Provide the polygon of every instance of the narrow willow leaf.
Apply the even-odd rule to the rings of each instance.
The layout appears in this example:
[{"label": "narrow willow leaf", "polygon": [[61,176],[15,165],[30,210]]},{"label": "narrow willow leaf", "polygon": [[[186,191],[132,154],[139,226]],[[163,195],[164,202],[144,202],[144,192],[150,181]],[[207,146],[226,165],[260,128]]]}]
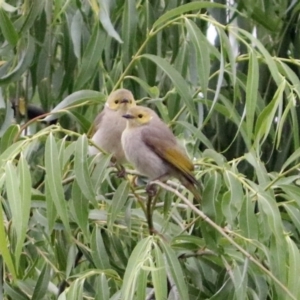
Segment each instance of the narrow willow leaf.
[{"label": "narrow willow leaf", "polygon": [[92,100],[100,102],[104,101],[105,97],[102,93],[96,91],[88,90],[82,90],[80,91],[74,92],[74,93],[68,96],[59,103],[55,108],[51,110],[51,115],[50,115],[43,119],[44,121],[49,122],[58,118],[63,110],[65,110],[70,106]]},{"label": "narrow willow leaf", "polygon": [[93,203],[94,207],[98,206],[93,185],[92,185],[88,169],[87,158],[87,139],[85,135],[83,135],[78,139],[76,143],[75,158],[75,163],[74,167],[75,175],[76,182],[77,182],[81,190],[81,191],[86,198]]},{"label": "narrow willow leaf", "polygon": [[180,296],[180,299],[189,299],[188,290],[185,280],[183,272],[177,257],[176,256],[173,250],[165,241],[161,239],[160,241],[160,245],[162,249],[166,259],[167,264],[167,268],[169,271],[176,286]]},{"label": "narrow willow leaf", "polygon": [[217,218],[218,214],[216,204],[218,195],[220,191],[221,185],[221,175],[216,172],[212,172],[209,177],[205,184],[205,187],[203,193],[203,204],[202,208],[204,213],[210,217],[215,220]]},{"label": "narrow willow leaf", "polygon": [[11,297],[11,299],[26,300],[30,300],[30,298],[23,292],[17,287],[13,285],[11,286],[6,283],[4,285],[4,290],[7,295]]},{"label": "narrow willow leaf", "polygon": [[149,54],[144,54],[140,56],[151,60],[152,61],[166,73],[172,81],[176,89],[182,98],[186,105],[189,111],[193,116],[197,117],[197,114],[193,100],[190,94],[189,88],[185,80],[181,75],[171,64],[161,57]]},{"label": "narrow willow leaf", "polygon": [[[21,154],[18,166],[18,171],[20,182],[20,188],[19,186],[21,199],[18,209],[21,211],[22,216],[17,222],[21,228],[20,237],[18,240],[16,248],[16,253],[21,253],[27,230],[28,230],[28,223],[30,215],[31,203],[31,176],[29,167],[25,158],[22,153]],[[19,187],[15,186],[15,190]],[[16,181],[16,179],[13,180]]]},{"label": "narrow willow leaf", "polygon": [[168,290],[167,281],[167,277],[166,268],[163,257],[162,253],[158,245],[154,244],[153,255],[153,257],[155,261],[155,266],[153,263],[151,266],[152,268],[151,272],[155,293],[155,298],[158,299],[167,299]]},{"label": "narrow willow leaf", "polygon": [[8,147],[12,145],[17,134],[19,133],[20,127],[19,125],[13,124],[7,129],[1,139],[0,146],[0,153],[3,153]]},{"label": "narrow willow leaf", "polygon": [[[221,48],[220,63],[218,73],[218,78],[215,90],[213,102],[209,112],[206,118],[203,123],[206,124],[210,118],[218,101],[218,100],[220,97],[220,93],[223,82],[225,70],[226,51],[223,44],[221,44]],[[219,29],[221,32],[221,29],[217,28],[219,32]]]},{"label": "narrow willow leaf", "polygon": [[[219,37],[223,46],[223,48],[226,53],[230,63],[230,70],[229,70],[232,77],[231,79],[232,81],[232,86],[234,87],[236,86],[237,78],[237,74],[236,76],[237,71],[236,64],[236,59],[235,54],[232,48],[232,43],[229,37],[231,35],[228,35],[228,30],[230,33],[231,28],[230,25],[227,29],[226,27],[226,31],[219,27],[218,29]],[[216,50],[215,47],[212,47],[212,50]],[[219,57],[217,56],[216,56],[217,58]]]},{"label": "narrow willow leaf", "polygon": [[91,253],[93,260],[93,262],[97,268],[101,270],[110,269],[111,267],[109,261],[109,257],[104,244],[101,233],[101,229],[97,227],[95,227],[91,237]]},{"label": "narrow willow leaf", "polygon": [[15,251],[15,255],[16,265],[19,266],[19,261],[21,253],[27,227],[23,228],[23,216],[22,205],[21,201],[22,201],[20,190],[20,179],[17,173],[15,166],[10,162],[7,162],[5,167],[6,181],[6,186],[7,196],[12,216],[12,222],[14,230],[15,230],[17,239]]},{"label": "narrow willow leaf", "polygon": [[286,240],[288,248],[288,257],[289,255],[288,262],[288,268],[287,287],[292,294],[293,294],[298,300],[300,296],[300,279],[298,275],[298,271],[300,268],[300,255],[298,247],[297,247],[292,239],[288,236],[286,236]]},{"label": "narrow willow leaf", "polygon": [[75,56],[79,59],[81,58],[81,51],[82,43],[81,45],[82,37],[82,27],[84,26],[83,19],[82,15],[79,10],[77,10],[72,19],[71,25],[70,28],[70,32],[72,40],[73,47]]},{"label": "narrow willow leaf", "polygon": [[256,157],[255,153],[251,150],[251,152],[245,154],[245,158],[254,168],[256,172],[256,175],[258,179],[259,184],[264,187],[265,186],[270,183],[269,175],[268,177],[267,171],[264,164]]},{"label": "narrow willow leaf", "polygon": [[46,141],[45,156],[46,178],[47,183],[49,186],[49,191],[55,206],[58,214],[61,218],[67,232],[71,237],[71,232],[69,224],[69,220],[67,212],[67,207],[63,189],[62,185],[61,168],[57,159],[58,153],[57,145],[54,138],[52,134],[50,134]]},{"label": "narrow willow leaf", "polygon": [[153,241],[153,236],[140,240],[133,250],[129,259],[124,276],[124,279],[121,291],[121,299],[130,300],[134,299],[135,292],[137,288],[137,279],[139,275],[141,267],[147,262],[149,254],[150,254],[151,248]]},{"label": "narrow willow leaf", "polygon": [[240,32],[250,40],[252,45],[251,47],[256,46],[261,53],[266,63],[267,64],[272,76],[276,83],[278,87],[282,84],[282,76],[281,76],[274,59],[273,58],[260,41],[253,36],[252,33],[250,33],[245,30],[241,29],[237,27],[236,29]]},{"label": "narrow willow leaf", "polygon": [[122,16],[122,38],[124,42],[123,47],[122,45],[124,61],[123,62],[126,67],[130,61],[135,47],[134,47],[136,39],[136,34],[138,25],[138,13],[136,9],[136,2],[128,0],[126,0],[124,4],[124,10]]},{"label": "narrow willow leaf", "polygon": [[[78,258],[79,252],[78,254],[77,248],[75,244],[71,244],[69,248],[69,250],[67,254],[66,270],[65,273],[66,278],[68,278],[73,270],[76,266],[76,263],[78,263]],[[83,254],[84,256],[84,253]]]},{"label": "narrow willow leaf", "polygon": [[248,72],[247,76],[246,97],[246,118],[247,130],[247,134],[250,138],[252,136],[255,117],[255,113],[257,104],[257,96],[259,77],[259,73],[257,55],[253,50],[250,53]]},{"label": "narrow willow leaf", "polygon": [[296,161],[300,158],[300,148],[298,149],[296,149],[294,153],[292,153],[290,157],[286,160],[282,167],[281,172],[282,172],[290,165]]},{"label": "narrow willow leaf", "polygon": [[92,34],[85,50],[83,56],[78,75],[77,75],[75,83],[75,89],[78,90],[82,89],[87,82],[93,77],[98,66],[99,61],[101,57],[104,46],[103,40],[104,36],[103,32],[99,29],[99,25],[96,23]]},{"label": "narrow willow leaf", "polygon": [[197,57],[197,65],[198,63],[197,69],[201,88],[201,92],[202,92],[205,99],[207,98],[207,94],[208,82],[210,70],[210,57],[208,49],[207,44],[208,43],[206,38],[197,25],[192,21],[187,18],[185,20],[185,24],[190,37],[195,49]]},{"label": "narrow willow leaf", "polygon": [[101,184],[102,184],[106,174],[107,168],[108,167],[111,160],[112,155],[110,154],[101,154],[100,158],[99,159],[99,163],[97,160],[97,163],[92,175],[92,179],[93,185],[95,189],[101,188]]},{"label": "narrow willow leaf", "polygon": [[36,283],[33,294],[31,299],[34,300],[38,300],[43,299],[46,294],[48,286],[50,282],[50,273],[51,269],[49,264],[47,263],[45,263],[45,264],[36,282]]},{"label": "narrow willow leaf", "polygon": [[208,2],[191,2],[193,3],[188,3],[180,6],[168,11],[157,19],[157,21],[153,24],[153,28],[156,28],[162,25],[165,25],[167,21],[168,21],[173,18],[177,17],[187,12],[195,10],[199,10],[203,8],[226,8],[233,9],[230,7],[228,7],[220,4]]},{"label": "narrow willow leaf", "polygon": [[236,170],[230,170],[229,172],[227,171],[224,172],[224,180],[230,193],[230,196],[227,209],[226,211],[229,212],[230,210],[231,220],[231,221],[232,226],[234,222],[237,215],[240,210],[243,203],[243,191],[241,183],[238,179],[236,174],[236,176],[235,176],[230,172],[234,172]]},{"label": "narrow willow leaf", "polygon": [[159,91],[157,87],[156,86],[154,87],[149,86],[149,84],[145,81],[140,78],[139,78],[135,76],[126,76],[125,79],[131,79],[137,82],[150,96],[150,97],[154,98],[158,98],[159,96]]},{"label": "narrow willow leaf", "polygon": [[295,207],[296,206],[289,204],[285,203],[281,205],[285,208],[285,209],[289,216],[293,224],[296,228],[299,233],[300,233],[300,212],[299,208]]},{"label": "narrow willow leaf", "polygon": [[282,103],[284,90],[286,86],[286,82],[284,79],[281,84],[278,88],[271,102],[266,106],[258,117],[257,120],[255,128],[255,133],[254,137],[256,145],[262,144],[266,139],[269,136],[272,125],[274,126],[274,121],[276,116],[276,112],[278,108]]},{"label": "narrow willow leaf", "polygon": [[11,5],[7,3],[2,1],[1,5],[1,9],[2,8],[6,11],[11,13],[16,11],[17,9],[18,11],[18,8]]},{"label": "narrow willow leaf", "polygon": [[4,214],[3,209],[1,204],[0,207],[0,252],[4,262],[13,278],[14,282],[17,278],[17,276],[14,264],[9,250],[10,248],[9,246],[5,228],[5,223],[3,218]]},{"label": "narrow willow leaf", "polygon": [[[269,258],[270,270],[286,287],[287,281],[287,273],[288,269],[286,267],[286,263],[288,259],[288,251],[287,244],[285,239],[280,241],[276,236],[272,236],[269,242],[268,250],[270,254],[269,255],[268,260]],[[274,288],[278,294],[279,299],[283,299],[286,294],[282,289],[282,288],[277,285],[274,285]]]},{"label": "narrow willow leaf", "polygon": [[119,186],[115,193],[114,194],[111,204],[109,208],[109,214],[108,225],[110,228],[114,225],[113,224],[117,218],[117,216],[124,207],[126,201],[127,201],[129,190],[129,185],[127,181],[123,181]]},{"label": "narrow willow leaf", "polygon": [[136,298],[134,299],[146,299],[146,293],[147,283],[147,279],[149,271],[147,270],[142,269],[139,271],[139,275],[136,279],[136,280],[135,284],[137,289],[136,294]]},{"label": "narrow willow leaf", "polygon": [[[245,275],[244,271],[242,274],[242,268],[239,266],[235,264],[233,265],[235,266],[231,267],[231,272],[229,272],[231,278],[235,288],[234,291],[237,300],[238,299],[245,299],[247,298],[246,293],[247,289],[246,287],[247,279],[247,275],[245,279]],[[248,264],[248,260],[246,258],[244,268],[248,269],[247,268]]]},{"label": "narrow willow leaf", "polygon": [[76,221],[83,233],[86,239],[89,240],[90,232],[89,234],[88,224],[89,204],[88,200],[84,195],[81,190],[77,182],[78,181],[74,181],[72,188],[72,200],[70,201],[70,205],[72,209],[75,221]]},{"label": "narrow willow leaf", "polygon": [[72,283],[68,291],[67,296],[67,300],[82,299],[83,299],[83,285],[85,280],[81,278],[78,278]]},{"label": "narrow willow leaf", "polygon": [[31,6],[29,12],[27,10],[25,17],[26,17],[25,21],[22,26],[21,31],[23,33],[32,27],[37,18],[40,16],[45,5],[45,2],[43,1],[38,0],[34,0],[30,2]]},{"label": "narrow willow leaf", "polygon": [[100,21],[102,25],[109,35],[115,39],[120,43],[124,43],[123,42],[118,33],[114,28],[109,15],[109,0],[99,0],[100,9],[99,16]]},{"label": "narrow willow leaf", "polygon": [[243,200],[243,204],[240,213],[239,220],[240,228],[242,231],[244,236],[251,239],[258,239],[258,222],[254,212],[254,205],[256,204],[251,202],[251,198],[247,195]]},{"label": "narrow willow leaf", "polygon": [[283,226],[279,211],[275,200],[269,193],[262,191],[257,191],[258,193],[258,203],[260,208],[261,214],[263,214],[267,220],[270,228],[277,240],[282,243],[283,241]]},{"label": "narrow willow leaf", "polygon": [[110,298],[109,288],[108,281],[105,274],[101,274],[97,277],[95,287],[96,292],[95,299],[96,300],[109,300]]},{"label": "narrow willow leaf", "polygon": [[52,201],[52,196],[50,192],[49,182],[46,179],[45,184],[45,192],[46,200],[47,214],[48,230],[48,234],[51,234],[53,229],[54,229],[55,220],[56,220],[58,214],[53,200]]},{"label": "narrow willow leaf", "polygon": [[13,24],[4,9],[0,6],[0,27],[3,35],[6,40],[13,46],[14,46],[17,44],[19,37],[17,32]]},{"label": "narrow willow leaf", "polygon": [[29,36],[27,44],[27,49],[22,52],[21,56],[17,65],[11,72],[5,75],[0,78],[0,86],[3,85],[10,83],[19,79],[28,68],[31,64],[34,57],[35,51],[35,43],[33,38]]}]

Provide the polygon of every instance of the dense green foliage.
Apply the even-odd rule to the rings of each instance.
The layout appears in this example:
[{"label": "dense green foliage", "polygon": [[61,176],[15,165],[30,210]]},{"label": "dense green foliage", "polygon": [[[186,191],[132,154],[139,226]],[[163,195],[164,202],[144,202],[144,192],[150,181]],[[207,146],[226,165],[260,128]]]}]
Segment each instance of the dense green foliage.
[{"label": "dense green foliage", "polygon": [[[0,0],[0,186],[1,190],[0,231],[1,299],[56,299],[60,290],[59,299],[168,299],[238,299],[300,299],[300,245],[299,128],[300,64],[299,57],[300,33],[298,1],[280,0],[237,0],[233,6],[227,6],[226,1],[142,0],[81,0],[12,0],[7,3]],[[116,168],[110,165],[110,155],[104,155],[99,159],[87,157],[88,133],[95,116],[102,108],[107,94],[119,87],[130,88],[139,104],[155,109],[185,146],[196,167],[195,175],[203,185],[201,208],[193,206],[193,197],[174,181],[163,184],[150,212],[153,216],[155,235],[149,234],[146,212],[147,195],[143,183],[136,184],[135,173],[128,164],[126,179],[118,178]],[[34,104],[52,112],[43,120],[28,120],[24,107]],[[12,101],[16,109],[16,124],[12,124]],[[58,124],[44,123],[59,117]]]}]

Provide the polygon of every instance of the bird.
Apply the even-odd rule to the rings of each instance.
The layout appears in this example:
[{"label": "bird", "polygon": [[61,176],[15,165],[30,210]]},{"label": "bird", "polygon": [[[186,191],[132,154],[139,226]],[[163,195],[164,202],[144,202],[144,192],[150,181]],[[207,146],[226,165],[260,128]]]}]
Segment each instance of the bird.
[{"label": "bird", "polygon": [[[119,89],[112,92],[108,97],[103,110],[99,113],[95,119],[93,126],[94,126],[94,133],[91,139],[99,148],[103,150],[107,153],[112,154],[112,160],[116,163],[121,165],[125,163],[126,161],[125,155],[121,143],[121,137],[122,133],[126,126],[126,120],[122,116],[126,113],[128,109],[137,106],[132,92],[127,89]],[[95,146],[89,146],[88,151],[90,155],[94,155],[100,152]]]},{"label": "bird", "polygon": [[171,177],[177,178],[187,189],[191,191],[197,201],[201,202],[200,187],[200,182],[193,176],[194,165],[187,155],[185,149],[179,143],[173,133],[169,128],[152,109],[142,106],[136,106],[128,109],[127,113],[122,116],[127,120],[127,124],[125,130],[123,131],[121,140],[126,159],[142,174],[149,178],[150,181],[156,180],[165,181]]}]

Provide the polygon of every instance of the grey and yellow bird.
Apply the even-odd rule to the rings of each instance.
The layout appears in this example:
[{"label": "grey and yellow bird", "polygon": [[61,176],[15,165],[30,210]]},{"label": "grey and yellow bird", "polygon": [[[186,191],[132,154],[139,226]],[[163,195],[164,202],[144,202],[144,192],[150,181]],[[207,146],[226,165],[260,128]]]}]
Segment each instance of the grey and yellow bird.
[{"label": "grey and yellow bird", "polygon": [[[123,164],[126,160],[124,152],[121,143],[121,137],[122,133],[126,126],[126,120],[122,116],[126,113],[128,109],[136,106],[136,103],[132,93],[126,89],[119,89],[112,92],[108,97],[103,110],[99,113],[94,122],[94,133],[91,139],[98,147],[108,153],[113,155],[114,160],[119,164]],[[90,155],[93,155],[99,153],[99,150],[93,146],[89,146],[88,150]]]},{"label": "grey and yellow bird", "polygon": [[185,150],[178,142],[175,136],[165,123],[161,120],[155,112],[149,108],[140,106],[130,108],[123,116],[127,121],[127,125],[122,135],[122,144],[127,160],[141,173],[146,176],[151,180],[158,180],[165,181],[171,177],[175,177],[188,189],[192,192],[196,200],[200,202],[201,198],[199,190],[200,184],[196,179],[193,174],[194,167],[192,162],[187,155]]}]

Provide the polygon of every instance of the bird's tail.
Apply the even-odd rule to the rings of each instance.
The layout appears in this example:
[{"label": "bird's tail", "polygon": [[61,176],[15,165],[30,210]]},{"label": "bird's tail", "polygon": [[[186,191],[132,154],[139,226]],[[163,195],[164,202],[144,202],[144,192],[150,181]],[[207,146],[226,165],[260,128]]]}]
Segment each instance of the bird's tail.
[{"label": "bird's tail", "polygon": [[200,184],[198,181],[199,185],[197,185],[197,188],[194,184],[187,180],[187,181],[183,183],[186,188],[194,195],[194,197],[198,203],[201,203],[202,199],[202,197],[200,191]]}]

